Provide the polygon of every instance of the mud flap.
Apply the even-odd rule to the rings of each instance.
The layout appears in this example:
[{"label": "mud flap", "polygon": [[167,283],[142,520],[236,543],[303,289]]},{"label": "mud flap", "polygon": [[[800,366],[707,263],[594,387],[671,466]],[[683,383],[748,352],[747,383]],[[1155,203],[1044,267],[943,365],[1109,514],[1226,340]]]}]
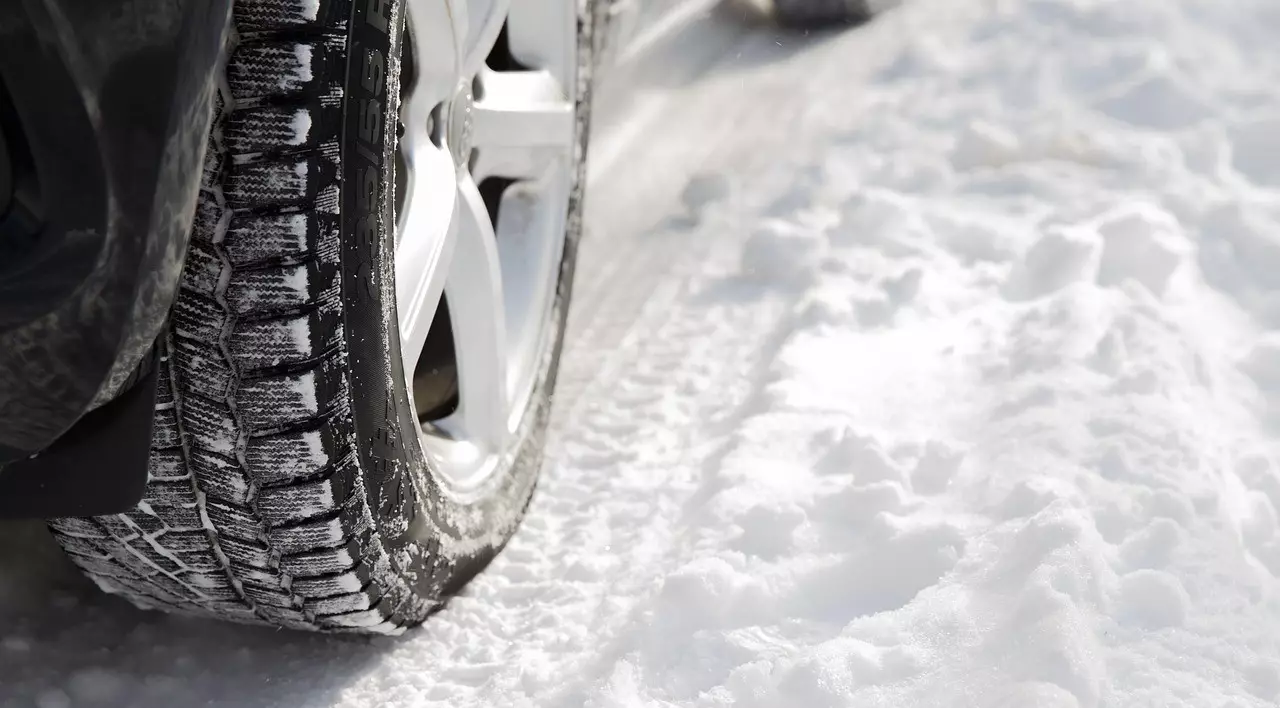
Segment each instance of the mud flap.
[{"label": "mud flap", "polygon": [[0,467],[0,519],[106,515],[128,511],[142,500],[146,489],[159,371],[159,352],[155,351],[147,371],[125,392],[114,400],[87,414],[50,447],[35,456]]}]

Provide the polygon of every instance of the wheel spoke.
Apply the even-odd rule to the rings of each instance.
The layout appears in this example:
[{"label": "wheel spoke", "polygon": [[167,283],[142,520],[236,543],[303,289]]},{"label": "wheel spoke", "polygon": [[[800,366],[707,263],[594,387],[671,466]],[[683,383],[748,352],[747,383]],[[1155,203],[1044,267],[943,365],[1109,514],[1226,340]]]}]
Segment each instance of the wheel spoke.
[{"label": "wheel spoke", "polygon": [[545,3],[524,1],[513,3],[507,16],[508,42],[513,57],[524,66],[535,67],[549,72],[562,87],[576,86],[577,74],[576,68],[577,32],[577,2],[559,2],[554,9],[548,9]]},{"label": "wheel spoke", "polygon": [[509,394],[515,402],[521,400],[535,383],[545,341],[546,322],[553,316],[551,312],[558,283],[563,252],[566,210],[572,183],[570,160],[565,158],[540,179],[517,183],[506,190],[501,203],[502,218],[498,222],[498,249],[504,275],[505,312],[508,338],[512,350]]},{"label": "wheel spoke", "polygon": [[571,152],[574,143],[576,127],[574,106],[559,83],[548,71],[496,72],[484,70],[479,77],[480,95],[472,111],[472,137],[479,156],[473,172],[479,181],[494,175],[516,179],[531,179],[541,176],[549,162]]},{"label": "wheel spoke", "polygon": [[[468,24],[464,38],[462,54],[463,58],[463,76],[472,76],[480,71],[486,59],[494,48],[511,9],[511,0],[460,0],[457,4],[467,5]],[[525,0],[522,4],[534,4]]]},{"label": "wheel spoke", "polygon": [[406,96],[401,110],[402,122],[411,130],[415,121],[425,126],[427,117],[436,105],[451,98],[463,76],[463,46],[460,39],[466,35],[466,0],[408,0],[408,41],[412,42],[413,62],[415,73],[412,84],[406,87]]},{"label": "wheel spoke", "polygon": [[445,285],[450,308],[459,381],[459,406],[449,427],[492,451],[500,449],[508,430],[507,348],[502,276],[496,240],[486,207],[474,181],[464,177],[458,189],[457,240]]},{"label": "wheel spoke", "polygon": [[575,125],[573,105],[558,82],[549,72],[539,71],[513,72],[495,72],[485,70],[480,76],[481,94],[473,109],[473,141],[476,147],[532,147],[553,146],[567,148],[572,145]]},{"label": "wheel spoke", "polygon": [[408,169],[407,192],[397,225],[396,268],[396,294],[403,360],[407,371],[412,372],[423,350],[444,286],[455,244],[463,207],[458,198],[456,169],[449,154],[425,140],[404,153]]}]

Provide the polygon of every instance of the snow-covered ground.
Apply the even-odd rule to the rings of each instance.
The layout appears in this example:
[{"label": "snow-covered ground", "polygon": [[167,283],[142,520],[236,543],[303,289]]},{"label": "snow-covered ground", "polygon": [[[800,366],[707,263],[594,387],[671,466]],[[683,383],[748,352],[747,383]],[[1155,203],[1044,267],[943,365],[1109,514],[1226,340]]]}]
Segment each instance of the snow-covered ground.
[{"label": "snow-covered ground", "polygon": [[865,28],[827,36],[782,36],[720,12],[663,43],[666,55],[630,75],[627,92],[605,116],[586,251],[549,464],[531,513],[513,544],[461,599],[419,631],[373,642],[268,632],[140,613],[96,593],[76,577],[35,524],[0,527],[0,706],[519,706],[1020,707],[1271,706],[1280,698],[1280,110],[1280,4],[1271,0],[916,0]]}]

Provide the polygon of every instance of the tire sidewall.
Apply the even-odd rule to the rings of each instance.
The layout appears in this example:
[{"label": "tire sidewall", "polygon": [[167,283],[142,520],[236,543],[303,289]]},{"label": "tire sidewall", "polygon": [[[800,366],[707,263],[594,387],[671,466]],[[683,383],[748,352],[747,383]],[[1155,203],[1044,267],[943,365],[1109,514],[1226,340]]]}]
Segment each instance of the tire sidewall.
[{"label": "tire sidewall", "polygon": [[451,493],[422,451],[402,363],[394,284],[394,151],[396,146],[401,43],[404,39],[405,3],[399,0],[354,0],[347,71],[342,146],[341,282],[350,410],[349,428],[372,518],[368,519],[396,575],[407,580],[419,596],[435,597],[452,592],[486,564],[511,536],[530,499],[538,472],[564,330],[582,221],[593,43],[602,15],[591,1],[579,10],[579,58],[577,169],[566,221],[566,236],[546,352],[513,448],[480,488],[463,496]]}]

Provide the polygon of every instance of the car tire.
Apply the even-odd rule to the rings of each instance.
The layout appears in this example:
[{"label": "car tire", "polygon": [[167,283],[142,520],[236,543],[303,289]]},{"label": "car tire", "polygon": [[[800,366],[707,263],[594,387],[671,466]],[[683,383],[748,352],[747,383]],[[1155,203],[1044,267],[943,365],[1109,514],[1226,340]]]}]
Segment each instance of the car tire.
[{"label": "car tire", "polygon": [[835,25],[852,24],[866,21],[872,16],[873,12],[868,0],[773,0],[774,17],[781,26],[797,29],[816,29]]},{"label": "car tire", "polygon": [[593,45],[604,12],[588,3],[577,15],[577,80],[570,100],[576,116],[564,241],[547,314],[550,339],[510,442],[483,485],[458,494],[444,481],[420,441],[409,376],[402,368],[394,282],[395,150],[404,3],[391,0],[235,0],[233,38],[217,98],[195,226],[170,327],[160,343],[163,359],[146,498],[127,514],[50,520],[51,529],[73,561],[102,588],[146,608],[302,630],[395,633],[422,621],[495,557],[517,528],[536,483],[570,294],[577,242],[582,230],[582,196]]}]

